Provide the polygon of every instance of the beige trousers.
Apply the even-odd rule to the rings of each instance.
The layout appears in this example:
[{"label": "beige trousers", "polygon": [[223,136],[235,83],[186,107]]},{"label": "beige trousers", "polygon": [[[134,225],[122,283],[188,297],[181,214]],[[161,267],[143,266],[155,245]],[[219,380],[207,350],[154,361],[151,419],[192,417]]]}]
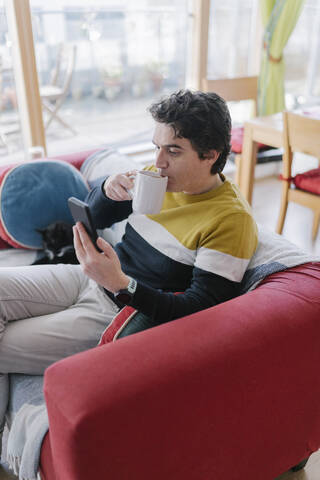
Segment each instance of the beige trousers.
[{"label": "beige trousers", "polygon": [[0,433],[3,427],[5,413],[8,401],[8,373],[43,374],[45,368],[54,362],[68,356],[96,346],[102,333],[119,309],[97,284],[86,276],[79,265],[45,265],[5,268],[0,268]]}]

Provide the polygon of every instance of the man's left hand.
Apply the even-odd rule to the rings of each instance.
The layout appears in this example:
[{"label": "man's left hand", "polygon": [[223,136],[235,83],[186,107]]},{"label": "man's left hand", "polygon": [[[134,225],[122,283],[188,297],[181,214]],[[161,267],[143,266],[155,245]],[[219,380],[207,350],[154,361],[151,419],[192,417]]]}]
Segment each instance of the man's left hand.
[{"label": "man's left hand", "polygon": [[129,279],[122,270],[118,256],[110,244],[100,237],[97,240],[97,245],[102,250],[101,254],[95,247],[82,224],[78,221],[73,228],[75,252],[81,266],[85,274],[102,286],[108,290],[114,293],[127,287],[129,283]]}]

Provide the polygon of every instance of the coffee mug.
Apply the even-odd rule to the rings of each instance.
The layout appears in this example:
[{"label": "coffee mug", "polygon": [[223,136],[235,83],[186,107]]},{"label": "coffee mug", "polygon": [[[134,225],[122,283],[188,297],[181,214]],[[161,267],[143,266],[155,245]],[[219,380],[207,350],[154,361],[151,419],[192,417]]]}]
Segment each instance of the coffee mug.
[{"label": "coffee mug", "polygon": [[157,214],[161,210],[167,186],[168,177],[164,177],[155,172],[143,170],[138,172],[134,177],[134,185],[133,189],[129,191],[129,193],[133,200],[132,204],[133,212],[143,214]]}]

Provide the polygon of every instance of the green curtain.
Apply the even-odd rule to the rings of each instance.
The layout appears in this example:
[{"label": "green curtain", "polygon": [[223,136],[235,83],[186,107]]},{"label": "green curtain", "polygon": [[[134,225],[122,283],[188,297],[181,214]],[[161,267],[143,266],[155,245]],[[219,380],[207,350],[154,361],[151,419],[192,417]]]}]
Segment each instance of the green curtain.
[{"label": "green curtain", "polygon": [[284,73],[285,67],[283,57],[283,50],[297,22],[303,6],[304,0],[261,0],[261,6],[262,20],[264,28],[264,41],[263,46],[261,68],[259,80],[259,92],[258,111],[259,115],[269,115],[281,111],[285,108],[284,83]]}]

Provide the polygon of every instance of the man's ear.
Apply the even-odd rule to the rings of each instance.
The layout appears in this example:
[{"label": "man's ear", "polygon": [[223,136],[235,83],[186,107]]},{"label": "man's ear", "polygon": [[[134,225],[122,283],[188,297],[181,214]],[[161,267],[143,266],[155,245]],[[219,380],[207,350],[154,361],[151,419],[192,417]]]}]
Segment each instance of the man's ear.
[{"label": "man's ear", "polygon": [[211,167],[215,162],[216,162],[220,155],[220,154],[221,153],[216,150],[213,149],[204,155],[204,159],[208,161]]}]

